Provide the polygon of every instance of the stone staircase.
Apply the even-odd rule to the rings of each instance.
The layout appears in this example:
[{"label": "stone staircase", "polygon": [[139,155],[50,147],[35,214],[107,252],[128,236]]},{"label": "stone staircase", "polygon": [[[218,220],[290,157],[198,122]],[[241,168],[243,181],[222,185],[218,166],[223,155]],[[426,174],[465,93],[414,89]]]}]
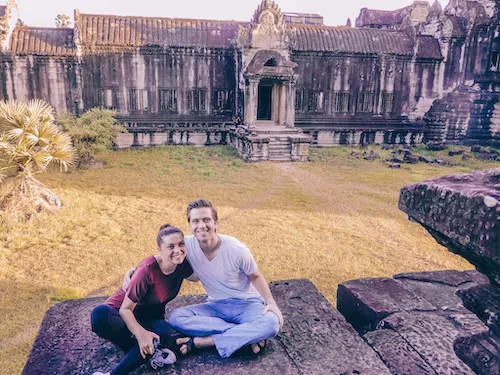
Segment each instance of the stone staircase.
[{"label": "stone staircase", "polygon": [[[424,118],[427,125],[426,140],[436,142],[442,142],[450,144],[463,143],[462,142],[487,144],[493,142],[493,132],[492,127],[498,126],[491,121],[500,121],[492,119],[497,98],[497,93],[486,90],[483,90],[477,87],[461,86],[441,99],[435,100],[431,108],[426,114]],[[500,112],[500,108],[496,110]],[[500,116],[499,112],[496,116]],[[498,130],[494,131],[498,134]]]},{"label": "stone staircase", "polygon": [[491,134],[492,144],[499,146],[500,146],[500,100],[497,99],[497,101],[494,105],[493,112],[490,119],[490,130]]},{"label": "stone staircase", "polygon": [[243,127],[239,129],[239,135],[238,130],[231,136],[232,140],[231,142],[238,150],[241,157],[246,161],[254,162],[261,161],[280,161],[284,162],[297,161],[308,161],[308,150],[312,140],[311,136],[303,133],[301,129],[292,127],[288,127],[277,125],[269,121],[257,121],[253,127]]}]

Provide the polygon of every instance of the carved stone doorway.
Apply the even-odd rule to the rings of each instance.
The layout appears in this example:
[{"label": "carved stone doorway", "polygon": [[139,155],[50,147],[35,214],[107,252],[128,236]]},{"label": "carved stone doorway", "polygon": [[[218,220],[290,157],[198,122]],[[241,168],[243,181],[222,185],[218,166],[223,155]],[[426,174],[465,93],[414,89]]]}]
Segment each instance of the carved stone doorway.
[{"label": "carved stone doorway", "polygon": [[272,100],[273,84],[270,82],[262,81],[258,87],[258,95],[257,116],[257,120],[272,120]]}]

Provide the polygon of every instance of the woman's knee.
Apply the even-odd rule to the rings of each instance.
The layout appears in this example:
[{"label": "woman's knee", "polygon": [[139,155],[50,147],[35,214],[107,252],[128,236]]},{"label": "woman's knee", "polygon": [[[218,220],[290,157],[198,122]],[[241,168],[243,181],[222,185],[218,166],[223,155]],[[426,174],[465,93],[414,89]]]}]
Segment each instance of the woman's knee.
[{"label": "woman's knee", "polygon": [[110,306],[103,304],[97,306],[92,310],[91,315],[91,323],[92,331],[101,336],[102,334],[110,324],[111,319],[110,318],[111,313],[110,309],[112,309]]}]

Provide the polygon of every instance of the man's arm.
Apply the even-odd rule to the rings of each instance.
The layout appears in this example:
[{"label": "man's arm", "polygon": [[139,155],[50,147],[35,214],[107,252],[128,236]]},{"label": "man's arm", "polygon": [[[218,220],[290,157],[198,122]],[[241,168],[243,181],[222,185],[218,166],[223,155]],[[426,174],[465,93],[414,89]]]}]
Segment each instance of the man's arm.
[{"label": "man's arm", "polygon": [[268,284],[261,272],[258,271],[249,275],[251,281],[253,285],[258,292],[264,300],[265,306],[263,313],[268,312],[266,311],[271,311],[277,315],[280,323],[280,329],[283,325],[283,318],[282,314],[273,297]]}]

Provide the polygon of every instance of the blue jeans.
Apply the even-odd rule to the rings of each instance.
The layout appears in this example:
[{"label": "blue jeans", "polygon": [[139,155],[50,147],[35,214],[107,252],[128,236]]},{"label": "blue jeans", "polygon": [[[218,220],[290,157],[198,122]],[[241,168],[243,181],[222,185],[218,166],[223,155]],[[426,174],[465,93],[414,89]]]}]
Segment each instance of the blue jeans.
[{"label": "blue jeans", "polygon": [[211,336],[221,357],[226,358],[230,356],[237,350],[244,346],[264,340],[277,334],[279,330],[279,318],[272,312],[262,313],[264,306],[263,302],[260,298],[242,299],[233,298],[178,308],[170,312],[168,320],[172,327],[185,334],[198,337]]},{"label": "blue jeans", "polygon": [[[137,341],[128,329],[125,323],[119,314],[119,310],[106,304],[96,306],[91,314],[91,321],[92,331],[99,336],[112,342],[126,352],[125,357],[110,371],[111,375],[118,375],[127,374],[146,362],[151,356],[147,356],[145,360],[141,355]],[[149,322],[138,321],[144,328],[153,332],[160,336],[160,342],[162,347],[176,348],[175,342],[175,338],[178,334],[169,323],[162,319]]]}]

